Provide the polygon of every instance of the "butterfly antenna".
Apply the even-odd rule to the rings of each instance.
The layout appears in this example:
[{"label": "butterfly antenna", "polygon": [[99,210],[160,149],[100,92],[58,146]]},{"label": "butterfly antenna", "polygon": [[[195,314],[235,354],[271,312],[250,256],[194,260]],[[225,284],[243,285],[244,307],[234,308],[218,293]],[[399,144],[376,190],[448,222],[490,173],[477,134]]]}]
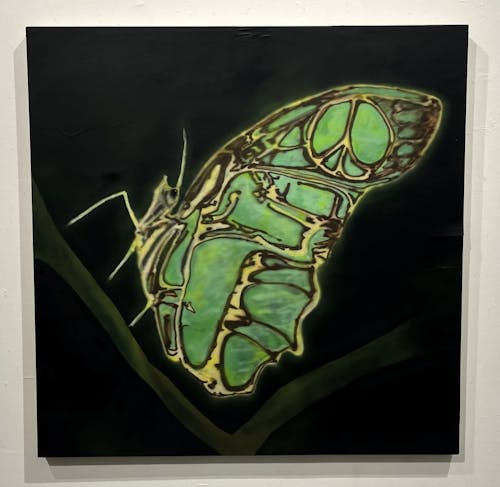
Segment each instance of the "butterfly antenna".
[{"label": "butterfly antenna", "polygon": [[183,149],[182,154],[181,165],[178,179],[176,185],[177,190],[180,191],[183,181],[186,163],[187,155],[187,136],[185,128],[184,127],[182,131],[183,139]]}]

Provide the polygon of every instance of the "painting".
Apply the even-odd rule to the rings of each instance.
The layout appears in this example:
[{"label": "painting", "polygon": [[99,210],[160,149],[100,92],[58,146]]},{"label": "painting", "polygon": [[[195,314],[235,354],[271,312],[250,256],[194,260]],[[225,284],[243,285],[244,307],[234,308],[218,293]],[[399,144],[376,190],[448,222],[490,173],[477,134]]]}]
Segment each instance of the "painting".
[{"label": "painting", "polygon": [[422,26],[418,27],[120,28],[27,28],[34,233],[38,456],[405,454],[449,454],[458,452],[460,424],[460,359],[464,157],[467,32],[466,26]]}]

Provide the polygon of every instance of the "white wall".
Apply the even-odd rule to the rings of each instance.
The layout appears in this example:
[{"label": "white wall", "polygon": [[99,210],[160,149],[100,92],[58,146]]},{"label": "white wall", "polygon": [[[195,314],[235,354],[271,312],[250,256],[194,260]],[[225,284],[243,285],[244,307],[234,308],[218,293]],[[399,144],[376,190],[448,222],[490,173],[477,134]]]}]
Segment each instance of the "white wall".
[{"label": "white wall", "polygon": [[[424,486],[500,486],[500,334],[497,299],[500,295],[500,192],[497,186],[500,182],[500,0],[424,0],[409,2],[398,0],[297,0],[293,1],[175,0],[0,0],[0,230],[2,250],[0,262],[0,486],[18,486],[33,482],[43,486],[57,481],[61,485],[123,486],[252,486],[257,482],[262,486]],[[463,393],[462,454],[445,459],[421,458],[328,457],[300,463],[291,458],[261,459],[251,462],[211,460],[196,464],[186,460],[146,459],[133,463],[117,459],[116,463],[93,461],[47,463],[46,459],[37,459],[35,447],[34,342],[27,88],[25,55],[24,26],[91,25],[353,25],[359,24],[470,24],[470,47],[466,165],[464,286]]]}]

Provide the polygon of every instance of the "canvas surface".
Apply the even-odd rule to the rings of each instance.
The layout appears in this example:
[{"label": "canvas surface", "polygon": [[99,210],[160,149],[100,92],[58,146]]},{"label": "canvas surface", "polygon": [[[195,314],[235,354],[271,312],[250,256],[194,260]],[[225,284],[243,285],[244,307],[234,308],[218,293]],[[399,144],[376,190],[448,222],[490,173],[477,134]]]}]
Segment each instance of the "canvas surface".
[{"label": "canvas surface", "polygon": [[[466,27],[266,28],[33,28],[27,29],[34,215],[38,435],[40,456],[263,454],[358,454],[454,453],[458,450],[465,96],[467,31]],[[87,207],[124,190],[139,221],[134,226],[121,196],[105,203],[72,225],[66,224]],[[107,278],[135,241],[134,253],[110,282]],[[153,194],[166,174],[170,183],[158,206]],[[186,155],[183,186],[176,188],[184,147]],[[127,328],[150,298],[150,307],[132,328]],[[295,222],[303,222],[295,239]],[[212,237],[213,246],[198,244]],[[173,220],[180,230],[169,230]]]}]

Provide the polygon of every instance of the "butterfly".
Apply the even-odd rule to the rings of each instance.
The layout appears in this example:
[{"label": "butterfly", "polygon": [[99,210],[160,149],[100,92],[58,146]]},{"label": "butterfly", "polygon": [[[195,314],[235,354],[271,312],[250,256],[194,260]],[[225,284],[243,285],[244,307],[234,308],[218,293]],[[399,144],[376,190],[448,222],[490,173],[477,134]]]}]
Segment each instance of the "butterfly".
[{"label": "butterfly", "polygon": [[179,178],[172,187],[164,175],[154,192],[150,206],[142,218],[135,216],[126,191],[113,194],[99,201],[73,219],[74,223],[107,201],[122,197],[135,228],[135,237],[126,254],[110,277],[114,275],[128,259],[135,253],[146,304],[131,325],[135,324],[147,311],[152,310],[165,356],[179,363],[214,395],[227,396],[253,392],[263,369],[270,364],[277,364],[284,353],[302,354],[304,347],[301,328],[305,317],[315,308],[320,298],[318,270],[331,254],[347,220],[364,194],[371,189],[394,180],[412,168],[431,144],[441,122],[442,104],[437,97],[416,91],[388,86],[353,85],[333,89],[292,103],[272,113],[222,146],[203,166],[181,200],[181,192],[186,160],[186,134]]}]

